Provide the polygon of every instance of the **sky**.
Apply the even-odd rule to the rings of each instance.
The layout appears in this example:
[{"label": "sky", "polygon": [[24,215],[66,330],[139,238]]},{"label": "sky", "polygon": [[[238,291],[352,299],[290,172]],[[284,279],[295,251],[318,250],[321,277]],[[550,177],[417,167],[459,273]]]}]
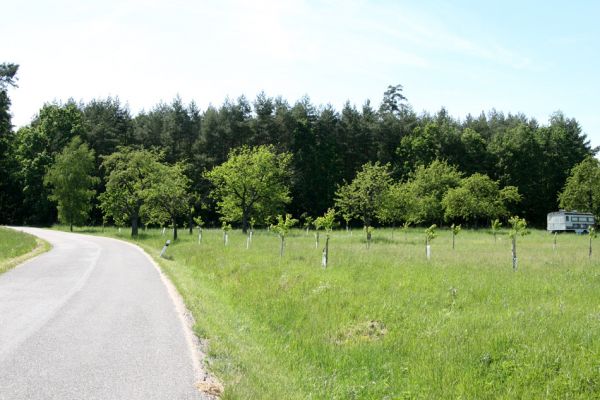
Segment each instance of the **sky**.
[{"label": "sky", "polygon": [[388,85],[402,84],[409,102],[417,112],[435,112],[444,106],[456,118],[491,110],[524,114],[546,124],[551,114],[559,110],[578,121],[594,146],[600,146],[600,23],[600,1],[418,1],[307,1],[263,0],[246,1],[118,0],[88,1],[76,0],[26,1],[1,0],[0,61],[20,64],[18,88],[11,89],[13,124],[18,127],[29,123],[44,103],[72,98],[79,102],[116,95],[129,106],[132,115],[179,96],[186,102],[194,100],[201,109],[244,95],[252,101],[261,90],[270,96],[281,96],[292,103],[307,94],[314,104],[331,104],[339,110],[347,100],[360,107],[367,99],[378,106]]}]

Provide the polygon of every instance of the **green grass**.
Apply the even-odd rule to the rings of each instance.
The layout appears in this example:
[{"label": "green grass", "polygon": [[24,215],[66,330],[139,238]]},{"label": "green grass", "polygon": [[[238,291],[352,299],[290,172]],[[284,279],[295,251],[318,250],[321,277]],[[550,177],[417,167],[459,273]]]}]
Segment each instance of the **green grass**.
[{"label": "green grass", "polygon": [[[334,232],[330,242],[330,267],[325,270],[320,267],[322,243],[316,250],[313,236],[297,230],[287,239],[284,258],[279,257],[279,239],[266,231],[256,232],[250,250],[245,250],[246,238],[239,232],[231,232],[229,246],[224,247],[220,230],[205,231],[203,243],[185,233],[168,250],[169,260],[160,260],[162,267],[176,285],[196,319],[196,334],[209,340],[209,368],[225,383],[224,399],[408,399],[455,398],[469,399],[600,398],[600,249],[588,260],[588,236],[558,235],[556,252],[552,247],[552,236],[540,230],[518,239],[519,271],[512,272],[510,242],[506,235],[499,235],[497,243],[487,231],[463,231],[456,238],[456,251],[451,249],[451,232],[442,230],[432,244],[432,260],[426,261],[423,229],[411,229],[408,234],[376,229],[371,249],[367,250],[361,233]],[[137,242],[155,256],[166,239],[157,229],[142,234]],[[104,234],[128,239],[128,231],[118,234],[113,228]]]},{"label": "green grass", "polygon": [[32,257],[41,253],[49,249],[49,245],[45,242],[31,235],[11,229],[0,227],[0,274],[10,269]]}]

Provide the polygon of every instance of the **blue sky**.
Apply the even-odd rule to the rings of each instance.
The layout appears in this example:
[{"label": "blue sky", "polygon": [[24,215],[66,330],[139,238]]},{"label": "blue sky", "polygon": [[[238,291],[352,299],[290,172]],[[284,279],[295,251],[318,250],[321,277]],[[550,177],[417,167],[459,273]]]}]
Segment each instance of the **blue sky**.
[{"label": "blue sky", "polygon": [[19,88],[11,90],[13,123],[18,126],[28,123],[45,101],[73,99],[87,101],[96,97],[116,96],[128,103],[133,113],[180,95],[185,102],[193,100],[203,109],[210,103],[220,105],[227,96],[235,98],[243,94],[252,100],[261,89],[271,96],[281,95],[292,102],[306,94],[317,104],[331,103],[339,109],[347,99],[360,106],[366,99],[378,104],[387,85],[401,83],[414,110],[435,112],[444,105],[453,116],[461,117],[494,109],[505,112],[522,112],[543,122],[557,109],[578,120],[594,146],[600,145],[600,115],[599,111],[600,73],[600,1],[504,1],[500,2],[460,1],[235,1],[122,0],[88,1],[59,0],[51,1],[3,1],[0,31],[2,61],[20,63]]}]

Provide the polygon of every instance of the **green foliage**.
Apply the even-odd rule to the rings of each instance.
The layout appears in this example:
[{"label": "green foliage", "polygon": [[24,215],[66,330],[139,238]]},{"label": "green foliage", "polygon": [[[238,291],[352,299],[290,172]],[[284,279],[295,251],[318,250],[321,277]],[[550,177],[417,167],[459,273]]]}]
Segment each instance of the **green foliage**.
[{"label": "green foliage", "polygon": [[322,228],[329,234],[335,226],[335,209],[329,208],[326,213],[322,216],[316,218],[314,222],[315,227]]},{"label": "green foliage", "polygon": [[226,233],[232,230],[232,228],[231,224],[230,224],[225,221],[222,222],[221,230],[225,233]]},{"label": "green foliage", "polygon": [[156,163],[151,173],[148,177],[148,184],[142,189],[142,195],[143,203],[141,207],[141,213],[146,216],[149,223],[154,223],[162,225],[168,221],[170,221],[173,227],[174,240],[177,240],[177,217],[184,215],[188,211],[189,197],[188,191],[189,187],[189,179],[185,174],[185,165],[181,163],[177,163],[173,165],[169,165],[161,163]]},{"label": "green foliage", "polygon": [[[558,207],[557,193],[563,189],[570,170],[594,151],[577,121],[555,112],[545,126],[523,115],[503,114],[495,111],[459,120],[452,118],[444,108],[435,113],[416,114],[407,103],[401,85],[389,86],[378,111],[367,101],[360,109],[347,102],[339,112],[330,106],[318,107],[305,97],[291,105],[281,98],[270,98],[262,92],[253,103],[242,96],[235,100],[228,99],[219,107],[211,106],[202,111],[192,102],[186,105],[178,98],[132,117],[126,105],[117,98],[95,99],[87,103],[46,104],[31,123],[22,129],[23,138],[11,131],[8,93],[15,82],[16,65],[4,64],[0,70],[0,171],[0,222],[29,223],[49,223],[56,218],[46,199],[43,175],[54,157],[73,136],[80,136],[95,151],[97,168],[102,159],[124,146],[151,149],[164,155],[160,160],[171,165],[181,161],[189,165],[190,191],[196,194],[189,204],[206,204],[206,217],[216,222],[216,210],[233,222],[236,217],[244,229],[253,216],[261,225],[268,215],[281,213],[284,208],[296,215],[318,215],[334,205],[338,185],[351,181],[366,163],[388,165],[395,182],[394,188],[376,193],[383,200],[368,217],[370,225],[375,219],[385,224],[407,221],[433,223],[441,223],[446,214],[441,202],[447,190],[459,186],[460,180],[444,181],[445,173],[424,177],[423,170],[443,162],[464,176],[487,175],[501,187],[514,187],[513,192],[503,191],[504,200],[515,200],[517,192],[521,197],[517,210],[505,202],[504,217],[517,211],[535,225],[544,224],[546,213]],[[204,172],[227,161],[228,155],[245,144],[249,148],[267,146],[278,153],[291,154],[284,179],[287,190],[284,201],[276,207],[247,207],[247,202],[225,201],[219,196],[209,197],[210,185]],[[490,210],[465,209],[471,202],[454,201],[447,218],[455,222],[473,222],[474,214],[486,214]],[[354,219],[365,221],[355,208],[340,209],[340,216],[348,223]],[[97,189],[101,194],[108,181],[102,169],[96,173],[102,180]],[[96,206],[91,213],[94,223],[101,223],[102,216]],[[567,203],[581,200],[585,195],[568,196],[564,195]],[[273,193],[268,193],[267,202],[279,198]],[[476,217],[484,220],[497,217]]]},{"label": "green foliage", "polygon": [[488,176],[477,173],[466,178],[462,179],[459,186],[455,188],[449,189],[442,199],[442,205],[444,209],[444,215],[447,220],[450,220],[459,218],[465,221],[471,222],[475,222],[479,220],[488,220],[494,218],[504,217],[508,215],[508,206],[519,202],[521,198],[516,187],[510,186],[500,189],[498,182],[492,180]]},{"label": "green foliage", "polygon": [[496,237],[497,235],[500,231],[502,224],[499,219],[494,219],[491,223],[491,225],[490,225],[492,233],[494,237],[494,241],[496,241]]},{"label": "green foliage", "polygon": [[252,148],[244,146],[231,151],[227,161],[206,173],[205,176],[213,185],[212,197],[217,200],[217,205],[222,216],[230,221],[241,221],[243,232],[246,232],[250,218],[260,220],[281,210],[284,205],[290,202],[288,182],[291,155],[287,153],[277,154],[273,146],[260,146]]},{"label": "green foliage", "polygon": [[384,223],[394,223],[402,221],[412,223],[417,216],[416,210],[416,200],[410,190],[411,186],[406,183],[392,183],[389,187],[383,194],[380,206],[376,210],[377,219]]},{"label": "green foliage", "polygon": [[283,238],[287,235],[290,229],[298,223],[298,220],[293,218],[291,214],[286,214],[285,217],[281,215],[277,215],[277,223],[271,225],[271,231]]},{"label": "green foliage", "polygon": [[[81,124],[82,119],[81,112],[72,100],[65,104],[45,104],[30,126],[23,127],[17,131],[13,141],[14,151],[13,156],[18,168],[17,177],[22,189],[23,222],[27,224],[50,224],[55,222],[56,214],[54,205],[48,200],[49,190],[43,183],[43,178],[55,158],[72,139],[82,133]],[[98,171],[94,171],[95,176]]]},{"label": "green foliage", "polygon": [[313,217],[309,216],[305,216],[304,219],[304,225],[303,223],[304,228],[308,230],[313,224],[314,220],[313,221]]},{"label": "green foliage", "polygon": [[102,165],[106,176],[106,190],[99,196],[100,206],[105,216],[113,219],[116,224],[121,225],[131,222],[132,236],[136,236],[138,232],[138,225],[145,197],[145,191],[151,183],[151,177],[157,171],[161,156],[157,152],[146,150],[135,150],[131,148],[124,147],[108,156],[104,157]]},{"label": "green foliage", "polygon": [[458,235],[461,231],[461,225],[457,225],[453,224],[451,226],[451,230],[454,236]]},{"label": "green foliage", "polygon": [[592,157],[588,157],[573,168],[570,175],[567,180],[562,192],[558,196],[561,208],[583,212],[592,212],[596,217],[600,216],[600,161]]},{"label": "green foliage", "polygon": [[509,237],[514,238],[518,236],[524,236],[530,233],[527,227],[527,223],[525,219],[517,216],[512,216],[514,217],[509,218],[509,223],[511,227],[509,233]]},{"label": "green foliage", "polygon": [[424,166],[419,166],[412,176],[405,189],[409,193],[413,200],[413,205],[409,207],[410,212],[407,220],[429,222],[442,221],[444,214],[442,200],[448,191],[459,186],[461,181],[462,173],[459,172],[456,167],[450,165],[445,162],[436,160],[426,167]]},{"label": "green foliage", "polygon": [[[119,98],[110,98],[103,99],[93,99],[81,109],[83,136],[85,140],[95,151],[99,158],[113,153],[117,150],[119,146],[131,146],[133,143],[132,118],[126,106],[122,105]],[[157,145],[149,141],[144,141],[140,143],[149,148]]]},{"label": "green foliage", "polygon": [[382,165],[378,162],[374,164],[370,163],[365,164],[350,184],[346,184],[338,188],[336,195],[336,204],[343,215],[356,217],[361,219],[366,227],[370,227],[372,223],[382,205],[384,193],[388,190],[392,180],[390,176],[389,165]]},{"label": "green foliage", "polygon": [[194,217],[193,220],[196,225],[196,226],[200,227],[200,228],[204,226],[205,222],[203,220],[201,216],[196,216],[198,217]]},{"label": "green foliage", "polygon": [[94,169],[94,152],[76,136],[57,157],[54,163],[45,176],[44,183],[52,188],[49,198],[57,203],[58,215],[61,222],[69,224],[72,230],[73,225],[81,225],[86,222],[91,208],[91,200],[95,193],[92,187],[99,179],[92,176]]},{"label": "green foliage", "polygon": [[437,226],[436,224],[432,224],[430,227],[425,230],[426,243],[430,243],[437,235],[436,230],[437,230]]}]

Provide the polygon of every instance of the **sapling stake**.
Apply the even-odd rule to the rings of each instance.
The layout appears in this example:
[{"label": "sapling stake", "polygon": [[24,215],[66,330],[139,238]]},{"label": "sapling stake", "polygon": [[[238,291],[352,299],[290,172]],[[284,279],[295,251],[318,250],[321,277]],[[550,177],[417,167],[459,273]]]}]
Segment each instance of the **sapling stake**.
[{"label": "sapling stake", "polygon": [[426,257],[428,261],[431,257],[431,248],[430,243],[436,236],[436,232],[437,226],[438,225],[434,224],[425,230],[425,243]]},{"label": "sapling stake", "polygon": [[323,221],[321,221],[323,220],[318,218],[313,221],[313,225],[315,228],[315,248],[317,249],[320,247],[319,246],[320,235],[319,230],[324,227],[321,225]]},{"label": "sapling stake", "polygon": [[366,243],[367,249],[370,249],[371,242],[373,230],[375,229],[371,226],[365,226],[364,228],[366,235],[367,242]]},{"label": "sapling stake", "polygon": [[527,229],[527,223],[525,219],[519,218],[518,216],[514,216],[509,219],[509,221],[511,228],[509,235],[512,240],[512,261],[513,271],[516,271],[518,266],[517,250],[516,243],[516,239],[517,235],[524,236],[530,232]]},{"label": "sapling stake", "polygon": [[313,223],[313,218],[310,216],[305,216],[304,221],[305,232],[306,236],[308,236],[310,228],[310,227]]},{"label": "sapling stake", "polygon": [[455,247],[455,237],[460,233],[461,229],[461,225],[457,225],[453,224],[451,225],[452,235],[452,248],[454,251]]},{"label": "sapling stake", "polygon": [[223,236],[224,246],[227,246],[228,244],[228,232],[232,229],[230,224],[227,224],[224,220],[222,224]]},{"label": "sapling stake", "polygon": [[196,224],[198,228],[198,243],[201,243],[202,241],[202,227],[204,224],[204,222],[200,216],[198,216],[193,219]]},{"label": "sapling stake", "polygon": [[326,268],[328,264],[329,246],[330,233],[334,227],[335,221],[335,209],[331,208],[322,216],[315,219],[315,225],[317,225],[324,228],[326,233],[326,240],[322,255],[322,267]]},{"label": "sapling stake", "polygon": [[557,238],[557,232],[554,232],[553,244],[553,248],[554,252],[556,250]]},{"label": "sapling stake", "polygon": [[277,218],[277,225],[271,225],[271,230],[280,236],[280,259],[284,254],[285,238],[290,229],[299,221],[297,219],[293,219],[291,214],[286,214],[285,219],[281,214]]},{"label": "sapling stake", "polygon": [[348,212],[346,212],[342,214],[342,218],[343,218],[345,222],[346,232],[351,234],[352,236],[352,233],[349,227],[349,222],[350,222],[352,218],[352,214]]},{"label": "sapling stake", "polygon": [[589,239],[589,258],[591,261],[592,253],[592,240],[596,238],[597,237],[597,233],[595,228],[593,227],[589,227],[588,231]]}]

